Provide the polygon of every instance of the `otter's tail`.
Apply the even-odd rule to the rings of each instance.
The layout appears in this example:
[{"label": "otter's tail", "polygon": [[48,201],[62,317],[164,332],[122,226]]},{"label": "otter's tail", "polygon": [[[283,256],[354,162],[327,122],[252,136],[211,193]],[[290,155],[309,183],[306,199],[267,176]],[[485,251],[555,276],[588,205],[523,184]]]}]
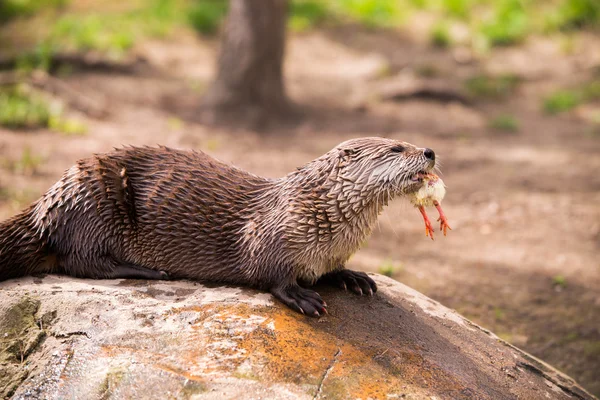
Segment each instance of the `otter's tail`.
[{"label": "otter's tail", "polygon": [[43,239],[36,232],[32,224],[32,210],[31,208],[10,219],[0,223],[0,281],[27,275],[37,272],[37,268],[44,262]]}]

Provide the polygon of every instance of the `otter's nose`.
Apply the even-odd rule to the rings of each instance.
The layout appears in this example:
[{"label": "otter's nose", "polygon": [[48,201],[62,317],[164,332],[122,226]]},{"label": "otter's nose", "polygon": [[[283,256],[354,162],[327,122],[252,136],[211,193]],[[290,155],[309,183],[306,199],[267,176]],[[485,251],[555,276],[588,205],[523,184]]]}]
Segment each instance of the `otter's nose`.
[{"label": "otter's nose", "polygon": [[429,148],[425,148],[423,153],[426,158],[432,161],[436,160],[435,159],[435,152],[431,149]]}]

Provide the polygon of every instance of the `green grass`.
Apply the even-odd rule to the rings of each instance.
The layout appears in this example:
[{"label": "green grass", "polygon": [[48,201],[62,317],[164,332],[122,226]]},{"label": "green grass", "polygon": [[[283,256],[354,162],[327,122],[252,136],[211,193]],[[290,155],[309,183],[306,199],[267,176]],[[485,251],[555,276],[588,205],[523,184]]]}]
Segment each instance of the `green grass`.
[{"label": "green grass", "polygon": [[448,47],[451,43],[451,39],[449,31],[448,25],[442,22],[439,22],[433,27],[430,33],[430,40],[433,45],[437,47],[443,48]]},{"label": "green grass", "polygon": [[87,125],[80,121],[76,119],[62,117],[61,115],[53,115],[50,119],[48,124],[48,128],[59,133],[64,136],[84,136],[87,132]]},{"label": "green grass", "polygon": [[0,125],[13,129],[23,129],[48,128],[67,136],[82,135],[86,133],[87,127],[80,121],[62,116],[62,109],[56,105],[52,105],[46,98],[34,90],[25,85],[20,85],[13,87],[0,88]]},{"label": "green grass", "polygon": [[597,0],[562,0],[554,7],[549,10],[545,16],[545,25],[544,27],[547,32],[558,31],[566,31],[584,28],[598,28],[600,24],[600,2]]},{"label": "green grass", "polygon": [[555,92],[549,96],[545,98],[543,105],[544,111],[549,114],[556,114],[571,110],[580,104],[582,100],[580,93],[576,91],[572,90],[560,90]]},{"label": "green grass", "polygon": [[[15,210],[19,210],[26,206],[40,196],[37,190],[27,188],[18,190],[10,188],[6,188],[0,187],[0,202],[5,202],[9,204],[11,208]],[[3,160],[0,160],[0,165],[2,165]]]},{"label": "green grass", "polygon": [[531,17],[526,11],[521,0],[501,0],[494,3],[494,11],[489,19],[485,20],[480,27],[480,32],[487,41],[493,46],[505,46],[519,43],[523,41],[531,28],[529,21]]},{"label": "green grass", "polygon": [[563,275],[557,275],[552,278],[552,282],[554,286],[566,287],[567,284],[566,279]]},{"label": "green grass", "polygon": [[465,83],[466,89],[473,95],[478,97],[495,98],[505,97],[513,93],[514,91],[520,83],[520,77],[513,75],[508,74],[504,75],[496,76],[483,75],[479,75],[469,79]]},{"label": "green grass", "polygon": [[378,269],[379,273],[386,276],[391,277],[395,274],[402,271],[404,267],[402,263],[393,261],[392,259],[385,259],[380,265]]},{"label": "green grass", "polygon": [[166,37],[182,18],[182,14],[175,2],[167,0],[150,0],[148,5],[142,8],[123,13],[95,13],[87,15],[64,15],[57,20],[53,27],[49,38],[46,43],[46,47],[61,47],[79,51],[96,50],[103,52],[109,52],[119,55],[131,49],[139,37]]},{"label": "green grass", "polygon": [[187,12],[189,23],[197,32],[208,35],[215,34],[218,30],[221,23],[227,12],[228,4],[227,0],[212,0],[208,1],[204,0],[197,0],[192,1]]},{"label": "green grass", "polygon": [[557,90],[546,97],[543,101],[543,108],[546,113],[551,114],[558,114],[564,112],[569,111],[583,103],[600,100],[600,78],[595,78],[595,79],[573,88]]},{"label": "green grass", "polygon": [[597,340],[593,341],[587,341],[584,345],[584,354],[591,357],[596,357],[600,356],[600,340]]},{"label": "green grass", "polygon": [[294,31],[299,32],[305,31],[319,25],[328,19],[334,19],[335,17],[326,2],[315,0],[296,0],[291,2],[290,9],[290,14],[288,22],[288,26]]},{"label": "green grass", "polygon": [[492,119],[489,123],[490,128],[501,131],[513,133],[519,131],[519,124],[518,120],[514,117],[510,115],[506,114],[502,114]]},{"label": "green grass", "polygon": [[139,39],[148,37],[163,38],[169,35],[175,27],[183,24],[185,12],[179,0],[148,0],[142,7],[124,12],[105,12],[101,9],[95,12],[73,14],[66,12],[48,21],[48,25],[45,36],[31,49],[22,53],[18,62],[18,68],[23,70],[42,69],[47,70],[55,53],[59,51],[65,52],[74,51],[96,51],[113,58],[119,58],[125,55],[135,44]]},{"label": "green grass", "polygon": [[31,16],[43,9],[51,7],[56,8],[62,7],[68,4],[69,0],[0,0],[0,21],[7,21],[11,19]]},{"label": "green grass", "polygon": [[29,147],[26,147],[22,152],[19,159],[12,163],[12,169],[15,173],[27,175],[31,175],[35,174],[44,161],[43,157],[33,153]]},{"label": "green grass", "polygon": [[397,0],[338,0],[332,3],[332,7],[337,10],[339,14],[352,19],[359,23],[369,27],[388,27],[397,26],[400,22],[404,14],[401,3]]},{"label": "green grass", "polygon": [[18,129],[42,127],[48,126],[52,112],[47,101],[40,96],[23,86],[17,86],[8,88],[0,89],[0,125],[14,129]]},{"label": "green grass", "polygon": [[501,321],[505,319],[505,312],[503,309],[499,307],[495,307],[494,310],[494,316],[496,321]]},{"label": "green grass", "polygon": [[[600,0],[464,0],[290,0],[288,25],[292,31],[305,31],[326,24],[357,23],[370,28],[397,28],[410,19],[410,14],[422,9],[435,16],[437,22],[433,23],[429,39],[436,46],[444,47],[452,45],[449,27],[458,22],[469,30],[469,37],[462,40],[461,45],[471,45],[477,50],[485,51],[491,47],[517,44],[523,42],[532,33],[541,34],[582,29],[600,29]],[[73,14],[68,7],[71,0],[0,0],[0,22],[18,18],[25,18],[48,9],[62,9],[61,13],[54,13],[44,21],[34,21],[48,33],[24,59],[23,64],[35,68],[43,68],[48,64],[48,60],[57,49],[79,51],[93,50],[119,57],[129,51],[140,40],[147,37],[165,37],[171,35],[177,28],[188,26],[203,35],[216,35],[227,12],[228,0],[146,0],[139,2],[138,8],[125,11],[112,11],[98,7],[97,11]]]}]

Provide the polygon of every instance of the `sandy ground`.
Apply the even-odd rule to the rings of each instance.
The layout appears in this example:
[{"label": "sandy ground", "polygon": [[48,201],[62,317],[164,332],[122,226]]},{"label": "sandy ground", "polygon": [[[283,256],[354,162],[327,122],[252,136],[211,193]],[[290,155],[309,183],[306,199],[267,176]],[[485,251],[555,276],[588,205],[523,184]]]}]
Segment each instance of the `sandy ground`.
[{"label": "sandy ground", "polygon": [[[197,110],[202,91],[211,78],[216,43],[184,34],[175,42],[147,42],[136,50],[152,67],[133,75],[83,71],[68,76],[66,82],[83,95],[91,97],[110,113],[103,119],[87,118],[88,132],[85,136],[66,136],[45,130],[27,131],[0,130],[0,191],[0,219],[7,218],[45,191],[77,159],[124,144],[143,145],[162,144],[174,147],[200,149],[252,172],[272,177],[280,176],[327,151],[341,141],[358,136],[386,136],[433,148],[439,156],[448,193],[443,205],[453,229],[446,238],[438,234],[435,242],[426,238],[420,214],[403,199],[389,205],[369,243],[350,261],[350,267],[377,272],[385,265],[395,266],[393,277],[454,309],[569,374],[596,395],[600,394],[600,182],[600,138],[584,120],[585,108],[557,116],[545,116],[541,110],[541,98],[554,88],[588,80],[593,66],[600,63],[588,49],[600,47],[597,38],[582,37],[573,53],[565,56],[551,40],[534,40],[519,48],[497,51],[486,60],[457,63],[453,52],[433,49],[409,37],[373,32],[348,34],[343,29],[290,37],[286,68],[290,96],[305,109],[305,119],[297,125],[261,132],[209,128],[198,123]],[[400,101],[377,101],[376,89],[423,69],[434,70],[437,78],[451,87],[482,71],[519,74],[524,80],[512,97],[502,100],[476,100],[468,104],[411,98]],[[488,128],[488,120],[504,112],[513,115],[521,122],[518,133],[502,133]],[[37,166],[23,171],[9,166],[20,159],[26,147],[41,160]]]}]

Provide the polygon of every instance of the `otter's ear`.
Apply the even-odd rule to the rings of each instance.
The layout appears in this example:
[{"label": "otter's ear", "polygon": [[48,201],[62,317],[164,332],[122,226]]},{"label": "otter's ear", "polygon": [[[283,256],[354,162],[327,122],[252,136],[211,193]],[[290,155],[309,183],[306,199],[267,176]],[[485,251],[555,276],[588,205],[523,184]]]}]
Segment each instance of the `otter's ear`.
[{"label": "otter's ear", "polygon": [[355,154],[355,150],[353,149],[348,148],[344,149],[341,149],[339,152],[339,156],[341,159],[348,158],[352,155]]},{"label": "otter's ear", "polygon": [[355,150],[351,149],[341,149],[339,152],[339,161],[338,166],[341,167],[346,165],[349,161],[351,157],[355,152]]}]

